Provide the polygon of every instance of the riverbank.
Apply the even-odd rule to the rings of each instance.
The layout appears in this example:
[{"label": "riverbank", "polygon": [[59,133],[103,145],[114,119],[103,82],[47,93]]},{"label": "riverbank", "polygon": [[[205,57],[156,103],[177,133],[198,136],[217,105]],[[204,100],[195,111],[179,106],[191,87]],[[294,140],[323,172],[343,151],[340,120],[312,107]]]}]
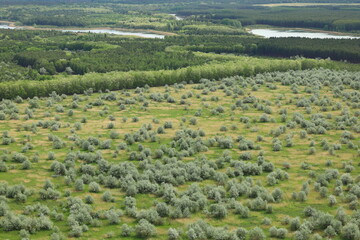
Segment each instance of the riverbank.
[{"label": "riverbank", "polygon": [[87,28],[77,27],[65,27],[41,26],[33,27],[35,26],[18,25],[17,26],[15,22],[7,21],[0,21],[0,24],[4,24],[9,26],[9,27],[18,29],[27,30],[45,30],[52,31],[50,30],[63,31],[78,31],[76,30],[83,31],[106,30],[113,31],[117,31],[126,32],[130,33],[128,36],[135,36],[140,37],[142,36],[135,35],[131,35],[131,33],[144,33],[148,33],[165,36],[175,36],[179,34],[168,32],[149,29],[133,29],[121,28],[115,27],[117,28],[107,27],[91,27]]}]

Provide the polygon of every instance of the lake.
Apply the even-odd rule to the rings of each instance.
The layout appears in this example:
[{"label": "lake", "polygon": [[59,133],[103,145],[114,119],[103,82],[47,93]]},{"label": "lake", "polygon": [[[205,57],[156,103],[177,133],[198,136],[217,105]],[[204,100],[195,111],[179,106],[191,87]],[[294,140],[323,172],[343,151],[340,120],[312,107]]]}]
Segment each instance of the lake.
[{"label": "lake", "polygon": [[[135,36],[147,38],[158,38],[162,39],[165,37],[164,35],[147,32],[139,32],[123,31],[112,29],[53,29],[53,30],[65,32],[71,32],[88,33],[107,34],[122,35]],[[1,24],[0,25],[0,29],[25,29],[27,28],[19,27],[10,27],[9,25]],[[42,30],[40,29],[35,29],[37,30]],[[30,29],[33,30],[35,30],[34,29]]]},{"label": "lake", "polygon": [[317,32],[297,30],[291,30],[259,29],[254,29],[250,30],[250,32],[256,35],[262,36],[266,38],[270,38],[272,37],[276,38],[287,37],[295,37],[319,39],[326,39],[330,38],[335,39],[360,39],[360,37],[351,36],[347,35],[338,35],[327,33],[321,32]]}]

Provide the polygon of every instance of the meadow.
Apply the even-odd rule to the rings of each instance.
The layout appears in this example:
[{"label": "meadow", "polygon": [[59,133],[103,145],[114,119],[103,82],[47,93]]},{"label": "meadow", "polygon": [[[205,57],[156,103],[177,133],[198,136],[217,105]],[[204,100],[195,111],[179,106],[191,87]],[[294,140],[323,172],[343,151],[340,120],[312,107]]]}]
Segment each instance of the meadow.
[{"label": "meadow", "polygon": [[251,240],[272,239],[359,239],[359,152],[359,75],[353,72],[319,69],[311,70],[265,73],[250,77],[233,76],[218,81],[202,79],[196,84],[183,82],[161,87],[141,87],[131,90],[93,92],[90,88],[82,94],[59,95],[54,91],[49,97],[41,98],[3,100],[0,104],[1,157],[0,212],[0,239],[177,239],[247,239]]}]

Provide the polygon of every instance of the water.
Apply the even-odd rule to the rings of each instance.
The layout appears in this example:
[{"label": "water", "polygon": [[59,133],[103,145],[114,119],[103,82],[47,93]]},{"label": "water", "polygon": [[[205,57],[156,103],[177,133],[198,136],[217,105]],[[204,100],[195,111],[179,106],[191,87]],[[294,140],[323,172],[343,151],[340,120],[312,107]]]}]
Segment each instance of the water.
[{"label": "water", "polygon": [[0,29],[14,29],[17,27],[13,27],[6,25],[0,24]]},{"label": "water", "polygon": [[65,29],[67,30],[60,30],[63,32],[69,32],[88,33],[107,34],[122,35],[126,35],[142,37],[147,38],[159,38],[163,39],[165,36],[163,35],[150,33],[144,32],[137,32],[123,31],[108,29],[96,29],[82,30],[84,29],[78,30],[69,30]]},{"label": "water", "polygon": [[256,35],[262,36],[266,38],[270,38],[272,37],[276,38],[287,37],[296,37],[309,38],[316,39],[314,38],[321,39],[330,39],[328,38],[337,39],[360,39],[360,37],[351,36],[345,35],[336,35],[327,33],[319,32],[310,32],[298,30],[285,30],[265,29],[252,29],[250,32]]},{"label": "water", "polygon": [[176,20],[180,20],[178,21],[185,19],[181,17],[180,17],[175,14],[170,14],[168,15],[174,16]]},{"label": "water", "polygon": [[[74,29],[70,30],[66,29],[53,29],[55,30],[65,32],[71,32],[88,33],[107,34],[122,35],[135,36],[147,38],[158,38],[162,39],[166,36],[160,34],[156,34],[147,32],[140,32],[122,31],[110,29]],[[0,24],[0,29],[25,29],[21,27],[12,27],[8,25],[2,24]]]}]

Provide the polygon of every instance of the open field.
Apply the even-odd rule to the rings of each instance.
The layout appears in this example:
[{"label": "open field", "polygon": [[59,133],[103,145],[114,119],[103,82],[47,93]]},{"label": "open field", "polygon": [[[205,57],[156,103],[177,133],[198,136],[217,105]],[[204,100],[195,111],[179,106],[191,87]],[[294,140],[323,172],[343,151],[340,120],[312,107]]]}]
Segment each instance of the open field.
[{"label": "open field", "polygon": [[0,173],[2,182],[0,186],[0,239],[17,239],[26,237],[31,233],[31,239],[66,239],[142,239],[241,239],[245,236],[251,240],[268,238],[301,239],[308,237],[330,236],[334,239],[359,239],[350,237],[359,232],[356,223],[359,192],[359,100],[359,74],[326,70],[309,70],[280,73],[267,73],[250,78],[232,77],[217,81],[202,80],[199,84],[176,84],[171,86],[98,93],[87,91],[83,94],[70,96],[53,94],[48,98],[4,100],[0,103],[0,132],[3,132],[0,147]]}]

